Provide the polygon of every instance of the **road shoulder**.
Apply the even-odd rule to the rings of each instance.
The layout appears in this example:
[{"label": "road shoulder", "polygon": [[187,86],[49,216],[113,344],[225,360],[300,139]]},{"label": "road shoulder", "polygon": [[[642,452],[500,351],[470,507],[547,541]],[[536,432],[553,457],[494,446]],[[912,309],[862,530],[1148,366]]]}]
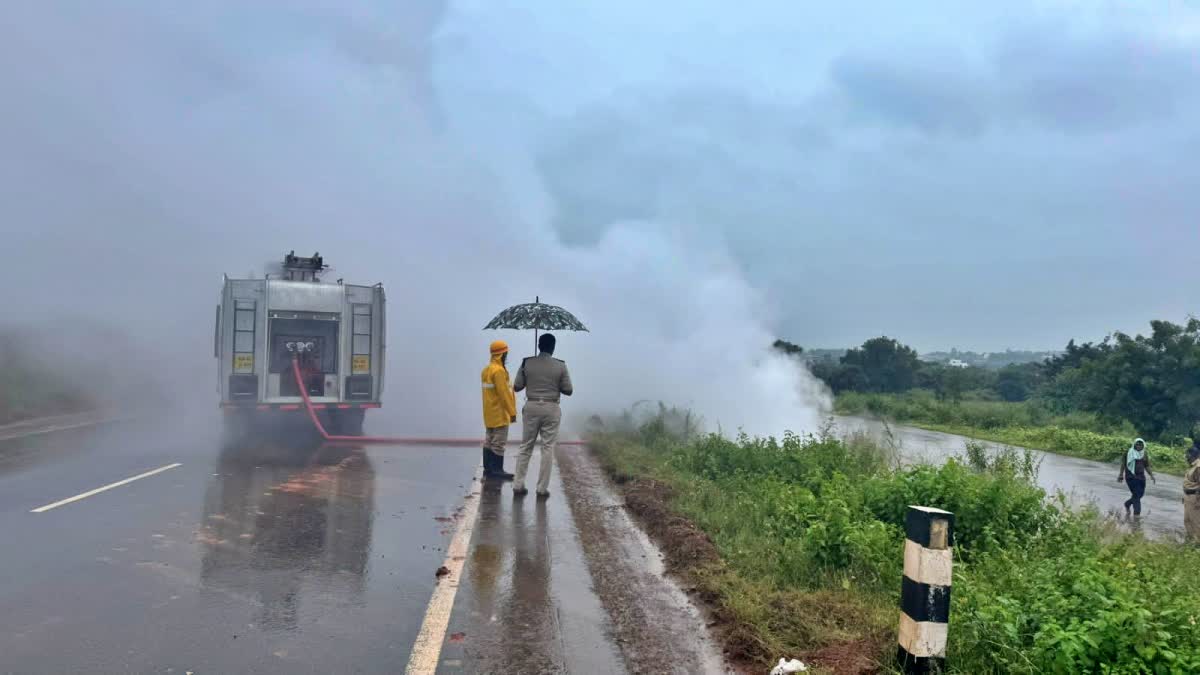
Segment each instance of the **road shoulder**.
[{"label": "road shoulder", "polygon": [[531,493],[523,497],[513,497],[510,483],[484,482],[472,538],[440,656],[438,673],[622,673],[627,672],[610,622],[591,581],[581,541],[588,537],[576,529],[558,472],[551,478],[549,500],[538,499]]},{"label": "road shoulder", "polygon": [[4,441],[103,424],[119,421],[128,418],[117,415],[110,411],[95,410],[62,415],[34,418],[6,424],[0,426],[0,441]]},{"label": "road shoulder", "polygon": [[594,588],[611,620],[613,632],[630,672],[652,672],[731,673],[709,632],[707,619],[675,582],[665,574],[663,554],[627,513],[624,500],[615,492],[603,470],[586,450],[560,448],[557,454],[563,482],[576,527],[583,534],[582,545]]}]

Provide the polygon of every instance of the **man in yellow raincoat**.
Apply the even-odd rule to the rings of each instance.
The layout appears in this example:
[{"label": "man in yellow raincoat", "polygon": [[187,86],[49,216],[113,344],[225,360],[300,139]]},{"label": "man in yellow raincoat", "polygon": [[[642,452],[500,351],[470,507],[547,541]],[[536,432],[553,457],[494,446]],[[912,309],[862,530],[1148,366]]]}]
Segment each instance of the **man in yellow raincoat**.
[{"label": "man in yellow raincoat", "polygon": [[509,348],[504,341],[494,341],[490,347],[491,360],[481,373],[483,415],[486,434],[483,450],[483,473],[486,478],[509,480],[513,479],[513,474],[504,472],[503,467],[504,448],[508,438],[509,426],[517,421],[516,413],[515,394],[511,385],[506,363]]}]

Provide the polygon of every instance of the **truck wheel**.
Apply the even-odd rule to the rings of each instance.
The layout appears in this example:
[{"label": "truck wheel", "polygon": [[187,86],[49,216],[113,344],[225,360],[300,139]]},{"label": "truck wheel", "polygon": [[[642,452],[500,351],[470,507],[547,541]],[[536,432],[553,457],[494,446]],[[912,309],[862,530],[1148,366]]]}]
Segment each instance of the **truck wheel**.
[{"label": "truck wheel", "polygon": [[361,409],[351,409],[349,410],[340,410],[334,411],[333,420],[334,434],[348,436],[362,436],[365,416],[365,410]]},{"label": "truck wheel", "polygon": [[223,418],[222,441],[227,446],[234,446],[246,442],[252,435],[255,427],[253,418],[248,414],[241,412],[224,414]]}]

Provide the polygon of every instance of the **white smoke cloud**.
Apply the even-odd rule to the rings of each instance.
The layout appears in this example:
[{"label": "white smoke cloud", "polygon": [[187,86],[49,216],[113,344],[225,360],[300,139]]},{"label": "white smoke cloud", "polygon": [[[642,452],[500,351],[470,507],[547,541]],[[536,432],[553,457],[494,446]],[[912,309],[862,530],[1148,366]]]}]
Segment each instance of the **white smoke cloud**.
[{"label": "white smoke cloud", "polygon": [[[643,398],[690,406],[714,426],[765,433],[814,428],[827,397],[802,368],[769,353],[773,315],[764,295],[743,278],[718,241],[688,235],[676,223],[615,223],[594,246],[562,245],[549,224],[554,213],[529,147],[518,138],[479,141],[479,132],[447,125],[430,74],[437,10],[399,7],[365,17],[331,4],[281,4],[265,14],[232,2],[165,18],[148,9],[30,6],[0,34],[0,77],[12,84],[0,139],[7,148],[0,187],[0,225],[20,253],[4,271],[2,301],[16,319],[85,315],[104,319],[152,344],[177,396],[199,411],[212,409],[211,320],[222,273],[260,272],[264,258],[319,250],[348,283],[383,282],[389,293],[389,369],[385,408],[369,426],[374,432],[477,435],[480,418],[477,378],[493,337],[480,329],[499,309],[538,297],[574,311],[593,332],[559,335],[559,353],[571,366],[578,393],[566,406],[571,413],[612,412]],[[532,334],[508,334],[517,357],[532,350]],[[45,78],[32,75],[29,63],[52,63]],[[29,279],[38,279],[38,294],[19,291]],[[88,31],[55,30],[88,25]]]}]

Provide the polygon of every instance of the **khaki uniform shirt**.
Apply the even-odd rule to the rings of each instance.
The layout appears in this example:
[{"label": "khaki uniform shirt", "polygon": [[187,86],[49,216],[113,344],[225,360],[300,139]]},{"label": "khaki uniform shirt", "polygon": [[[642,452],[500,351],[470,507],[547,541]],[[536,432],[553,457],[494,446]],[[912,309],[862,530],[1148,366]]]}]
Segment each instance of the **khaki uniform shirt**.
[{"label": "khaki uniform shirt", "polygon": [[518,392],[525,390],[528,400],[536,400],[558,402],[561,395],[572,395],[573,387],[565,362],[543,353],[535,357],[530,357],[523,360],[514,382],[514,389]]},{"label": "khaki uniform shirt", "polygon": [[1183,487],[1185,491],[1194,493],[1200,490],[1200,459],[1196,459],[1191,465],[1185,474],[1183,482]]}]

